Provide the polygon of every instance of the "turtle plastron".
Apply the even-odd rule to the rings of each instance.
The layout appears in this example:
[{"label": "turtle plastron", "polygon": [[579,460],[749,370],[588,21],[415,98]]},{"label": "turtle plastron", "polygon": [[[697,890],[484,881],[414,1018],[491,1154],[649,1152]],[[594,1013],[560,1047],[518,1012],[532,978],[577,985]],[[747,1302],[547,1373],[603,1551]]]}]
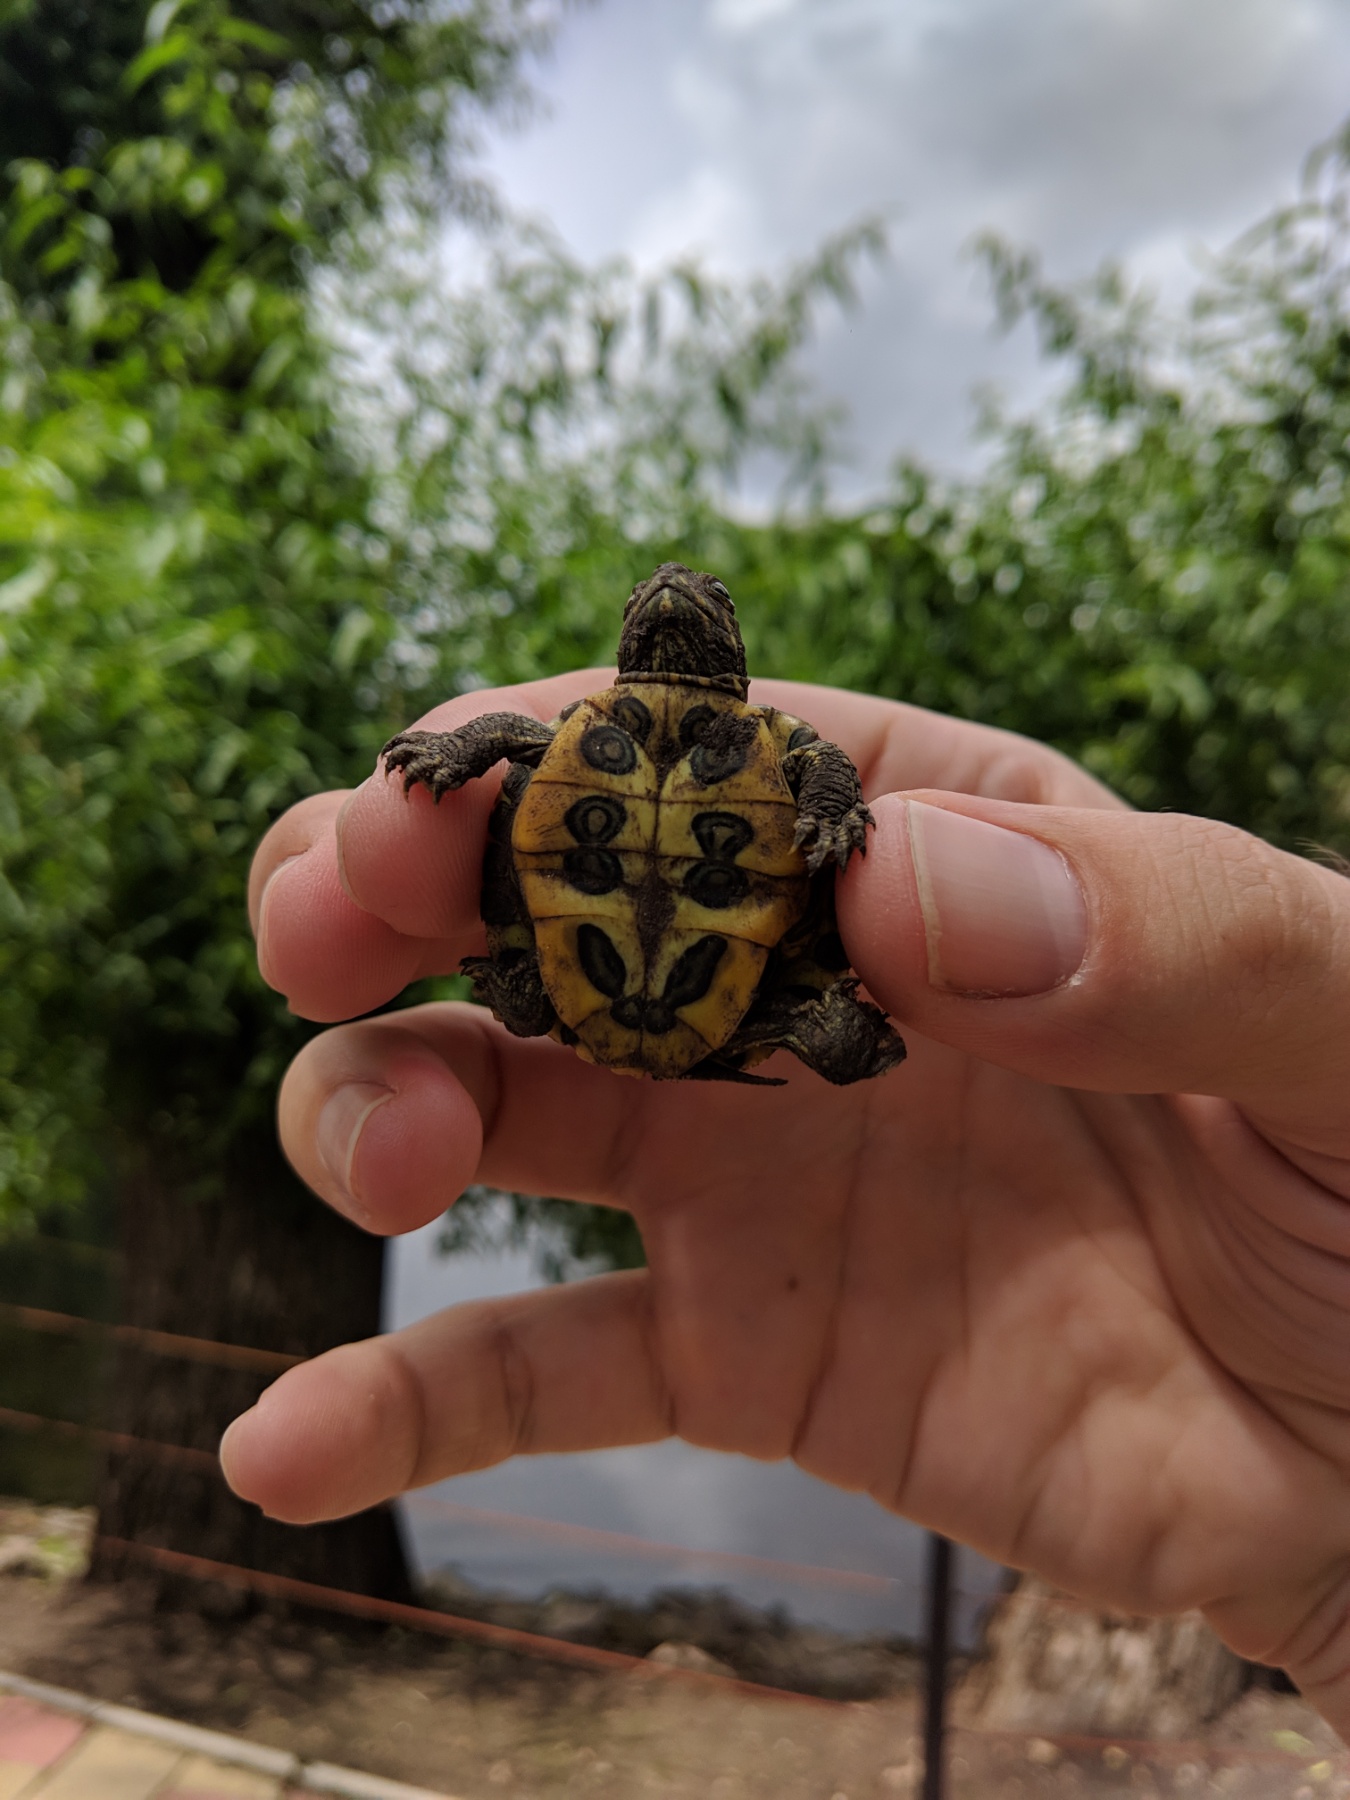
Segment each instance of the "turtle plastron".
[{"label": "turtle plastron", "polygon": [[551,1034],[589,1060],[626,1074],[758,1082],[748,1071],[778,1048],[787,1048],[831,1081],[847,1082],[883,1072],[903,1057],[903,1045],[880,1011],[859,996],[833,920],[833,862],[843,867],[871,824],[851,761],[801,721],[745,701],[744,653],[725,589],[711,577],[666,564],[628,602],[616,686],[569,706],[551,726],[511,714],[493,714],[450,733],[403,733],[386,747],[385,764],[440,795],[507,758],[512,764],[490,822],[481,902],[490,956],[465,960],[479,995],[518,1036]]}]

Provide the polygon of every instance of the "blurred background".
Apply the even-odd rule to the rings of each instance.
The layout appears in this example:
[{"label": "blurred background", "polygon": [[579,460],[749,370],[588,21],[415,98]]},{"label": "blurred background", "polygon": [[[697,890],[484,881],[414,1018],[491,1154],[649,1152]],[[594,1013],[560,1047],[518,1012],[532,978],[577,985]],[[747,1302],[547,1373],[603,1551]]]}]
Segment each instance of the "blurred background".
[{"label": "blurred background", "polygon": [[[0,1495],[96,1509],[95,1576],[148,1546],[401,1600],[438,1578],[443,1596],[718,1589],[805,1625],[906,1639],[918,1634],[922,1544],[907,1524],[799,1474],[675,1446],[523,1462],[442,1487],[404,1509],[295,1533],[238,1506],[210,1467],[221,1429],[286,1361],[471,1296],[641,1260],[629,1222],[544,1197],[473,1194],[448,1220],[386,1250],[300,1192],[275,1148],[271,1105],[281,1071],[309,1032],[256,977],[242,906],[250,850],[273,817],[303,795],[362,780],[387,735],[446,695],[608,658],[631,583],[668,556],[717,570],[735,594],[755,672],[849,685],[1026,732],[1074,755],[1136,804],[1220,816],[1292,849],[1345,852],[1349,817],[1350,318],[1345,279],[1350,16],[1336,0],[1048,0],[646,0],[155,0],[17,0],[0,13]],[[964,1557],[959,1639],[971,1646],[1001,1572]]]}]

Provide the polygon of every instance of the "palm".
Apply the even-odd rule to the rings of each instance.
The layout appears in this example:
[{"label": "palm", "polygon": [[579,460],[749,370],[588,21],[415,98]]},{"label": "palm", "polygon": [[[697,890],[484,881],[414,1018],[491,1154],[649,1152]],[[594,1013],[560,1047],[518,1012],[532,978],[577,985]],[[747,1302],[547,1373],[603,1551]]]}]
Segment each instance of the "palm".
[{"label": "palm", "polygon": [[[635,1150],[586,1193],[632,1210],[648,1247],[657,1349],[676,1431],[695,1443],[772,1459],[791,1455],[812,1472],[1075,1589],[1142,1611],[1172,1610],[1226,1596],[1243,1564],[1283,1542],[1298,1561],[1306,1550],[1269,1489],[1273,1423],[1193,1339],[1172,1296],[1195,1285],[1193,1258],[1155,1243],[1139,1194],[1164,1152],[1175,1155],[1178,1122],[1167,1102],[1076,1095],[1031,1082],[912,1036],[904,1076],[842,1096],[803,1080],[772,1096],[647,1089],[630,1137]],[[1134,1164],[1103,1149],[1114,1138],[1137,1141]],[[485,1173],[506,1183],[516,1174],[508,1152]],[[1191,1180],[1213,1181],[1196,1154]],[[1250,1497],[1235,1526],[1234,1493]],[[1164,1204],[1192,1200],[1181,1183]]]},{"label": "palm", "polygon": [[[407,1335],[382,1422],[298,1438],[296,1404],[336,1417],[340,1391],[368,1400],[379,1385],[359,1357],[349,1378],[314,1365],[308,1402],[276,1402],[274,1429],[252,1432],[257,1475],[236,1476],[292,1517],[323,1516],[379,1497],[371,1483],[415,1484],[524,1450],[573,1449],[678,1433],[696,1443],[801,1466],[1089,1597],[1149,1612],[1201,1604],[1235,1647],[1268,1660],[1298,1660],[1323,1608],[1337,1612],[1350,1429],[1339,1396],[1350,1360],[1341,1277],[1308,1272],[1308,1245],[1273,1225],[1283,1210],[1322,1204],[1318,1190],[1253,1133],[1228,1101],[1087,1090],[1110,1082],[1051,1084],[906,1030],[910,1061],[884,1079],[836,1091],[780,1055],[788,1086],[771,1092],[620,1080],[546,1041],[512,1040],[478,1009],[431,1007],[326,1034],[299,1061],[283,1093],[282,1128],[295,1163],[320,1193],[346,1204],[315,1147],[319,1112],[336,1083],[386,1082],[404,1096],[405,1124],[361,1135],[362,1187],[379,1196],[372,1224],[397,1231],[431,1217],[470,1179],[631,1209],[648,1248],[649,1272],[446,1316]],[[309,1017],[346,1019],[477,946],[477,868],[490,795],[484,784],[449,796],[440,810],[376,778],[342,814],[341,892],[333,828],[342,799],[322,796],[281,823],[259,856],[259,879],[291,879],[289,901],[269,887],[263,957],[270,976]],[[923,787],[1082,809],[1119,804],[1065,760],[1023,741],[841,693],[767,687],[762,696],[808,718],[855,757],[870,795]],[[553,716],[565,702],[605,684],[596,671],[475,702]],[[856,865],[841,887],[841,922],[857,967],[866,932]],[[284,858],[299,843],[308,873],[288,878]],[[444,727],[465,714],[459,702],[427,722]]]}]

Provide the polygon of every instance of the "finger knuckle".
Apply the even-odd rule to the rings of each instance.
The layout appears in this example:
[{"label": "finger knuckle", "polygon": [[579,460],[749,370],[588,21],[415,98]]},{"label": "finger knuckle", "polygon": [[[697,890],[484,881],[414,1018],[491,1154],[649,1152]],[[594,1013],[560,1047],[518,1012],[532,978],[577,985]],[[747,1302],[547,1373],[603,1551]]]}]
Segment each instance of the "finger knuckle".
[{"label": "finger knuckle", "polygon": [[1205,821],[1199,855],[1190,851],[1197,877],[1193,889],[1202,942],[1199,947],[1216,983],[1230,985],[1235,971],[1240,972],[1240,989],[1247,1011],[1265,1014],[1302,986],[1325,979],[1328,940],[1334,928],[1329,899],[1314,871],[1300,859],[1236,828]]}]

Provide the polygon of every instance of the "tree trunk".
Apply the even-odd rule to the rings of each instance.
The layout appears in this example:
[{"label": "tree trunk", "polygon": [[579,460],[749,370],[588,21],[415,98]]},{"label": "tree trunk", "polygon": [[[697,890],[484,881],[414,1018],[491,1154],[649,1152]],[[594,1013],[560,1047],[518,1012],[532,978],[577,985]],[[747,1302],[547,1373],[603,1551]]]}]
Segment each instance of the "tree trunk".
[{"label": "tree trunk", "polygon": [[996,1605],[986,1632],[989,1654],[977,1723],[987,1729],[1147,1738],[1187,1738],[1234,1701],[1247,1683],[1247,1665],[1220,1642],[1197,1612],[1166,1619],[1139,1618],[1089,1609],[1032,1577],[1025,1577]]},{"label": "tree trunk", "polygon": [[[201,1198],[147,1153],[134,1159],[120,1195],[120,1233],[124,1263],[121,1317],[132,1326],[306,1357],[379,1330],[383,1242],[358,1231],[307,1192],[287,1167],[269,1132],[260,1132],[233,1153],[220,1188]],[[276,1377],[160,1354],[145,1346],[119,1344],[112,1358],[105,1416],[108,1427],[141,1443],[107,1453],[97,1494],[99,1534],[398,1600],[412,1597],[398,1525],[391,1508],[379,1508],[346,1520],[299,1528],[269,1520],[231,1494],[217,1471],[159,1455],[153,1445],[176,1445],[215,1453],[224,1428]],[[121,1555],[107,1548],[95,1557],[95,1576],[121,1566]]]}]

